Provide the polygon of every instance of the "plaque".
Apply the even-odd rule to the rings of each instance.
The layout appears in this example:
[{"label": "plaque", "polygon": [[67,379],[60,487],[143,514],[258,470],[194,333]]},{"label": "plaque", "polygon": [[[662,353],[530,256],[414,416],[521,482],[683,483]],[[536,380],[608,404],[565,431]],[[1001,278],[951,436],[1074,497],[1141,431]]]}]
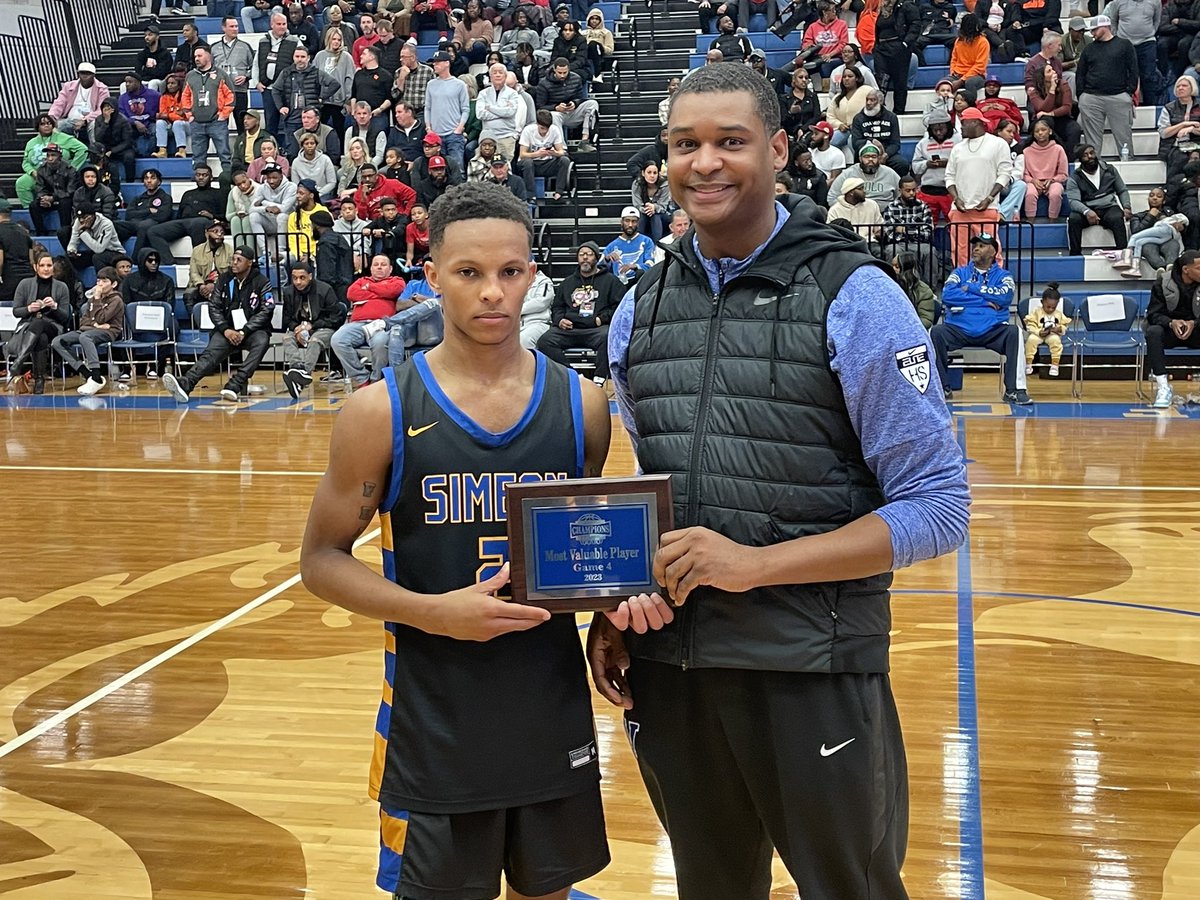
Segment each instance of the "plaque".
[{"label": "plaque", "polygon": [[560,612],[614,609],[631,595],[661,591],[653,576],[653,559],[661,534],[674,528],[669,474],[622,479],[598,478],[508,484],[506,497],[512,601]]}]

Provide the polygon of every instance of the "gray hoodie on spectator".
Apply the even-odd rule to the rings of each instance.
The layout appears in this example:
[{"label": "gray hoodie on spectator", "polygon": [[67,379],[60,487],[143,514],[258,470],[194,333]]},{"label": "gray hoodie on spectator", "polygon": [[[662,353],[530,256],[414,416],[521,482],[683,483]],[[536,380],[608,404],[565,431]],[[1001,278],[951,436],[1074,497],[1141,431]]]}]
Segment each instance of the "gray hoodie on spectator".
[{"label": "gray hoodie on spectator", "polygon": [[1128,40],[1135,46],[1155,40],[1162,16],[1162,6],[1159,0],[1111,0],[1103,11],[1112,21],[1115,35]]}]

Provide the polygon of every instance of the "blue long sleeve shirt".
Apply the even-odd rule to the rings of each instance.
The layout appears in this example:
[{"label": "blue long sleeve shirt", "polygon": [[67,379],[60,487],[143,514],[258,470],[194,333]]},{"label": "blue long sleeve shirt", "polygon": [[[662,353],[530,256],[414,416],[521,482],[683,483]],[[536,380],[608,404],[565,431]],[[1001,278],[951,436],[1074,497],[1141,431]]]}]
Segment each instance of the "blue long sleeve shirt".
[{"label": "blue long sleeve shirt", "polygon": [[[910,301],[885,273],[871,266],[853,271],[831,304],[827,314],[827,351],[833,372],[838,376],[853,427],[862,445],[865,461],[879,482],[887,502],[875,511],[889,526],[895,570],[957,549],[967,535],[970,499],[963,455],[954,437],[933,359],[935,353]],[[638,439],[627,375],[628,350],[634,317],[633,289],[624,296],[609,328],[610,369],[622,422],[637,450]],[[746,270],[789,218],[785,208],[776,203],[776,226],[770,237],[744,260],[709,260],[702,255],[694,238],[694,247],[707,272],[714,296],[722,284]],[[924,350],[924,377],[917,377],[909,365]]]},{"label": "blue long sleeve shirt", "polygon": [[944,321],[970,337],[979,337],[1010,320],[1010,309],[1015,293],[1015,283],[1010,273],[994,262],[986,272],[979,270],[973,263],[958,267],[949,276],[943,288]]}]

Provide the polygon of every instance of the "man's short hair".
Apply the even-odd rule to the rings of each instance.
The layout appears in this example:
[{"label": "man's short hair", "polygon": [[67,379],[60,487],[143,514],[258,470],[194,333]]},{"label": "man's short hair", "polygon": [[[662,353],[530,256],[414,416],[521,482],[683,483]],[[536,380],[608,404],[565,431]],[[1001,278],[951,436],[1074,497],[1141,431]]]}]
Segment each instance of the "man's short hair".
[{"label": "man's short hair", "polygon": [[768,136],[773,136],[780,128],[780,107],[777,93],[769,81],[740,62],[723,62],[693,70],[671,97],[668,115],[669,124],[670,112],[682,97],[692,94],[701,94],[747,92],[753,97],[755,110]]},{"label": "man's short hair", "polygon": [[222,16],[222,27],[227,21],[232,20],[236,23],[235,24],[239,22],[238,18],[234,16],[230,15]]},{"label": "man's short hair", "polygon": [[899,179],[899,184],[902,185],[910,183],[914,185],[918,183],[916,178],[911,174],[907,174]]},{"label": "man's short hair", "polygon": [[115,268],[111,266],[104,266],[96,274],[97,280],[104,279],[119,284],[120,278]]},{"label": "man's short hair", "polygon": [[153,175],[161,181],[163,177],[161,171],[156,168],[147,168],[142,174],[142,178],[144,179],[146,175]]},{"label": "man's short hair", "polygon": [[212,175],[212,169],[210,165],[206,162],[197,162],[193,167],[193,173],[203,170],[207,171]]},{"label": "man's short hair", "polygon": [[447,227],[455,222],[481,219],[501,219],[523,225],[532,248],[533,228],[526,203],[520,200],[506,187],[493,182],[467,182],[450,188],[431,204],[429,224],[429,245],[432,250],[442,245]]},{"label": "man's short hair", "polygon": [[378,168],[373,163],[365,162],[359,169],[360,173],[364,172],[368,170],[374,172],[378,172]]},{"label": "man's short hair", "polygon": [[311,275],[313,270],[309,263],[304,258],[295,258],[289,266],[289,272],[304,271]]},{"label": "man's short hair", "polygon": [[546,109],[541,109],[536,111],[536,120],[537,124],[548,127],[553,123],[553,116],[550,110]]},{"label": "man's short hair", "polygon": [[564,57],[561,56],[554,59],[552,63],[552,68],[569,68],[569,61]]},{"label": "man's short hair", "polygon": [[359,100],[354,105],[354,110],[365,109],[371,112],[371,104],[363,100]]}]

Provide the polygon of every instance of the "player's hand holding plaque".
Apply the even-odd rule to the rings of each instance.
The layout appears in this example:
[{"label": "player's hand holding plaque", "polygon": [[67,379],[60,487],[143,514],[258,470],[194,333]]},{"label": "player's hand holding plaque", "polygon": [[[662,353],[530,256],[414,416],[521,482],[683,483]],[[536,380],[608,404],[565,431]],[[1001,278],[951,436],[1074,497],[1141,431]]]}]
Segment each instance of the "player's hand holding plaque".
[{"label": "player's hand holding plaque", "polygon": [[615,609],[630,596],[662,591],[653,576],[653,559],[661,535],[674,527],[669,474],[623,479],[598,478],[511,484],[506,488],[512,601],[562,612]]}]

